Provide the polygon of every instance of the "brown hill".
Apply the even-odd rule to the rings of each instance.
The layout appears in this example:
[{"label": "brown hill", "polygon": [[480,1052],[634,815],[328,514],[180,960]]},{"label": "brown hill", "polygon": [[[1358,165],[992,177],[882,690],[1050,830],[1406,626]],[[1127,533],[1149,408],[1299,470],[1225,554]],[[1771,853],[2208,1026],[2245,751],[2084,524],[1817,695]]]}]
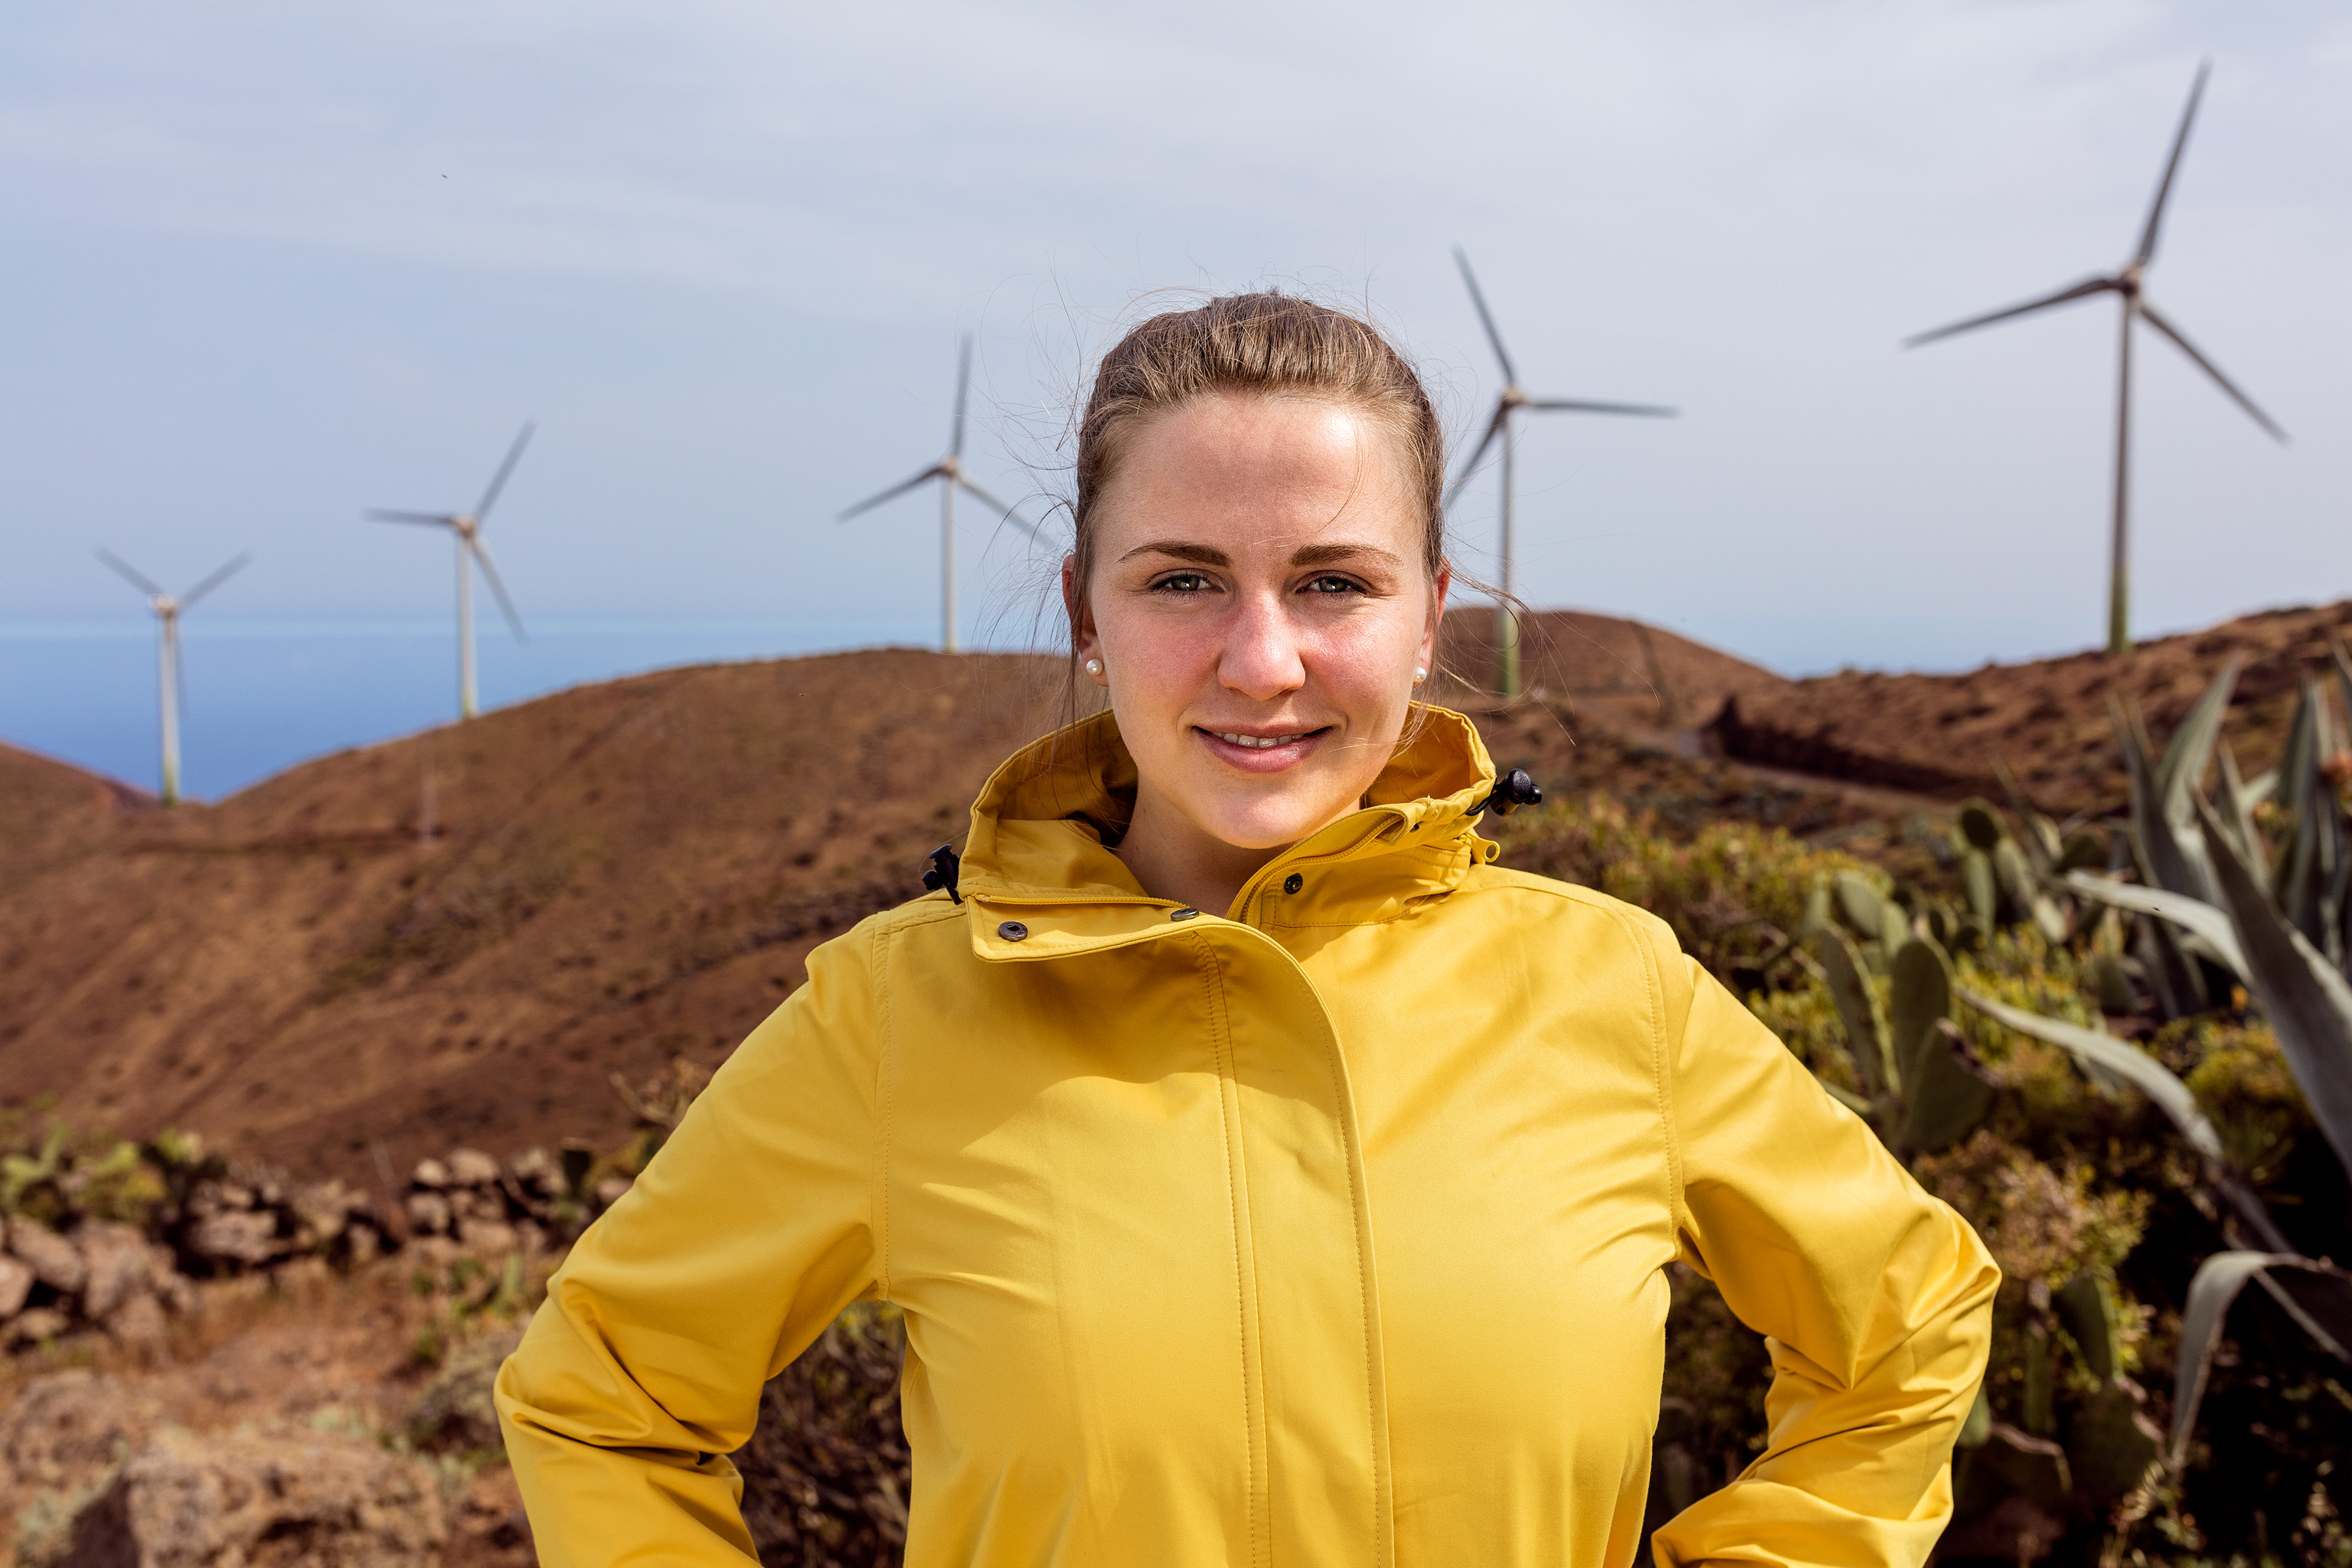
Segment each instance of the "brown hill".
[{"label": "brown hill", "polygon": [[[1704,724],[1734,695],[1746,701],[1783,691],[1792,684],[1785,677],[1675,633],[1629,618],[1583,611],[1540,611],[1520,618],[1522,684],[1531,693],[1562,702],[1571,713],[1600,720],[1615,729],[1671,733]],[[1493,611],[1482,606],[1465,606],[1448,612],[1441,650],[1439,700],[1459,704],[1494,688]]]},{"label": "brown hill", "polygon": [[1728,757],[1812,774],[1949,797],[1996,791],[1995,759],[2003,759],[2044,809],[2063,813],[2119,809],[2127,791],[2108,715],[2111,700],[2139,707],[2160,742],[2231,658],[2244,659],[2225,734],[2249,771],[2274,761],[2303,679],[2326,675],[2335,641],[2352,638],[2352,600],[2332,605],[2273,610],[2143,645],[2119,662],[2095,652],[1949,675],[1889,675],[1850,671],[1734,695],[1709,727],[1712,737]]},{"label": "brown hill", "polygon": [[[1044,658],[882,651],[669,671],[565,692],[453,727],[314,761],[217,805],[164,811],[111,785],[23,753],[0,753],[0,800],[24,829],[0,863],[0,1109],[51,1102],[68,1120],[141,1136],[172,1124],[307,1173],[364,1179],[466,1141],[500,1151],[573,1134],[615,1142],[629,1125],[609,1076],[642,1082],[677,1055],[713,1063],[800,980],[806,950],[871,911],[918,893],[926,852],[962,832],[970,800],[995,763],[1060,717],[1059,665]],[[1481,715],[1490,744],[1506,765],[1526,765],[1557,793],[1610,787],[1687,826],[1712,814],[1759,817],[1809,829],[1855,821],[1874,808],[1757,782],[1725,764],[1684,758],[1538,701]],[[1683,654],[1657,633],[1670,675]]]}]

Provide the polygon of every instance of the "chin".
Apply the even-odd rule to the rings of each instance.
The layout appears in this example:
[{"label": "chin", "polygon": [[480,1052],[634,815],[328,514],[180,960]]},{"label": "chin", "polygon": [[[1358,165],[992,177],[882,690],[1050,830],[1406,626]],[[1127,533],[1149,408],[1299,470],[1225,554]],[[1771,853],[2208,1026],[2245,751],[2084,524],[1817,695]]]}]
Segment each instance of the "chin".
[{"label": "chin", "polygon": [[1241,848],[1278,850],[1293,845],[1349,811],[1350,799],[1331,801],[1283,799],[1238,804],[1232,809],[1203,814],[1200,826],[1221,841]]}]

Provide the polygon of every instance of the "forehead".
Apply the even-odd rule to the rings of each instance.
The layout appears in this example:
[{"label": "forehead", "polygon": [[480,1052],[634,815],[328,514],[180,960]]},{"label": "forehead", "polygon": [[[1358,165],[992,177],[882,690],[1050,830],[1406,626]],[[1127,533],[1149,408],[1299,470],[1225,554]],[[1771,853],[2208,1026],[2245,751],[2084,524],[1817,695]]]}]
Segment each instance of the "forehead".
[{"label": "forehead", "polygon": [[1150,416],[1133,430],[1109,476],[1093,516],[1104,558],[1116,558],[1134,539],[1179,533],[1231,546],[1246,542],[1289,544],[1305,538],[1360,540],[1409,558],[1418,554],[1419,522],[1401,444],[1380,420],[1352,405],[1313,396],[1213,393]]}]

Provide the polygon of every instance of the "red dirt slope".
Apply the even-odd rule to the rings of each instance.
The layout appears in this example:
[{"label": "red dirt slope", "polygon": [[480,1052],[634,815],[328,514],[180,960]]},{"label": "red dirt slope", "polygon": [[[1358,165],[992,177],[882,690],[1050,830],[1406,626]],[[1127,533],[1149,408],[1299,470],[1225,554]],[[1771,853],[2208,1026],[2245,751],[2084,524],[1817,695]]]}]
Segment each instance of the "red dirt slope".
[{"label": "red dirt slope", "polygon": [[1711,735],[1728,757],[1833,778],[1953,797],[1996,791],[1995,758],[2003,759],[2043,808],[2062,813],[2119,808],[2127,791],[2107,711],[2111,699],[2139,706],[2159,742],[2231,658],[2245,659],[2224,735],[2249,771],[2273,762],[2303,679],[2327,672],[2332,639],[2352,640],[2352,600],[2338,605],[2262,612],[2200,632],[2146,643],[2120,662],[2094,652],[2019,665],[1990,665],[1962,675],[1895,675],[1848,672],[1784,685],[1776,691],[1738,692],[1711,725]]}]

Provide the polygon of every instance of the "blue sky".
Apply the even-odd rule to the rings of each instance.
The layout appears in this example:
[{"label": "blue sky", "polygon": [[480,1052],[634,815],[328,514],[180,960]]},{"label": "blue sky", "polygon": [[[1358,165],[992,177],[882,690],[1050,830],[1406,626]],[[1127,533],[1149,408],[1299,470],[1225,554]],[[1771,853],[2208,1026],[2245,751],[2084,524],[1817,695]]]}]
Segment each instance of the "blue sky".
[{"label": "blue sky", "polygon": [[[358,521],[361,509],[468,503],[527,415],[542,426],[488,532],[526,617],[867,623],[929,638],[936,603],[935,511],[914,499],[840,527],[832,513],[929,461],[943,443],[958,333],[979,336],[974,470],[1008,496],[1057,494],[1069,399],[1092,355],[1150,290],[1281,284],[1369,303],[1431,371],[1458,426],[1475,425],[1497,381],[1447,250],[1467,245],[1528,383],[1540,394],[1677,403],[1676,422],[1542,419],[1521,442],[1526,596],[1643,615],[1785,668],[1953,667],[2087,646],[2101,634],[2114,317],[2104,301],[1905,354],[1901,336],[2117,265],[2129,250],[2197,59],[2217,63],[2151,282],[2152,297],[2295,435],[2279,449],[2166,346],[2141,341],[2138,625],[2179,629],[2261,605],[2351,595],[2352,19],[2340,6],[2118,3],[1276,6],[566,5],[142,5],[26,0],[0,55],[0,243],[11,288],[0,341],[0,623],[138,616],[137,600],[89,556],[103,542],[176,586],[249,547],[257,563],[197,613],[252,621],[446,616],[449,555],[438,539]],[[1027,638],[1046,562],[973,518],[963,542],[968,637]],[[1465,563],[1491,572],[1492,482],[1456,511]]]}]

